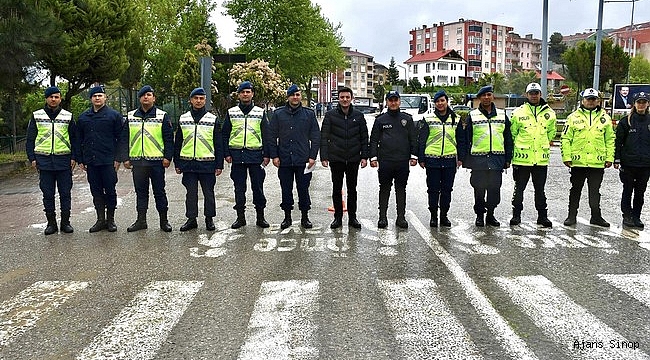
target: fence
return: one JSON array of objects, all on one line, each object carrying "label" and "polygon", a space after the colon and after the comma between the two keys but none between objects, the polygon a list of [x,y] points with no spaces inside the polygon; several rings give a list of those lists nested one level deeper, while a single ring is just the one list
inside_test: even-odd
[{"label": "fence", "polygon": [[25,152],[25,144],[26,136],[16,136],[16,146],[14,147],[14,136],[0,136],[0,153],[7,154],[14,154],[18,152]]}]

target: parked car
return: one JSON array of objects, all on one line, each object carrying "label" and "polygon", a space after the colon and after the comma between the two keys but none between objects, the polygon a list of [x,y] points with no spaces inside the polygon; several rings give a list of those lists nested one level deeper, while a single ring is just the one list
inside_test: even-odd
[{"label": "parked car", "polygon": [[472,110],[472,108],[468,106],[464,105],[456,105],[452,107],[452,109],[454,112],[461,111],[468,111],[468,112]]}]

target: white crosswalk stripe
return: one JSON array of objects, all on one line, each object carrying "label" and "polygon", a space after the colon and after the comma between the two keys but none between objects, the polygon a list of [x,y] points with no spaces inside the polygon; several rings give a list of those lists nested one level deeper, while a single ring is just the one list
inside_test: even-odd
[{"label": "white crosswalk stripe", "polygon": [[40,319],[64,303],[75,294],[88,286],[88,282],[66,281],[40,281],[30,286],[15,297],[0,304],[0,348],[5,346],[19,336],[23,334],[36,325],[39,319]]},{"label": "white crosswalk stripe", "polygon": [[319,359],[319,351],[315,344],[315,332],[317,328],[314,317],[318,310],[319,288],[319,281],[280,281],[264,282],[261,286],[260,293],[249,322],[247,339],[240,352],[239,359],[249,359],[253,360],[266,359],[272,360],[289,359]]},{"label": "white crosswalk stripe", "polygon": [[[620,349],[610,347],[608,342],[612,340],[623,342],[627,342],[628,340],[576,303],[565,293],[545,277],[537,275],[538,276],[499,277],[494,278],[498,285],[510,296],[514,303],[520,307],[546,335],[559,345],[562,350],[571,358],[582,359],[650,359],[647,355],[636,349]],[[603,345],[586,348],[576,347],[576,341],[579,346],[583,342],[599,342]]]},{"label": "white crosswalk stripe", "polygon": [[645,306],[650,308],[650,274],[599,274],[598,277],[606,281],[620,290],[626,293],[645,305]]},{"label": "white crosswalk stripe", "polygon": [[164,340],[185,311],[203,284],[203,281],[157,281],[150,284],[134,298],[130,304],[120,312],[104,330],[93,339],[92,343],[83,350],[76,359],[152,359]]},{"label": "white crosswalk stripe", "polygon": [[428,279],[412,279],[410,280],[379,280],[378,285],[388,310],[388,316],[395,331],[396,340],[402,348],[406,359],[482,359],[475,345],[462,325],[452,313],[443,298],[439,295],[434,282]]}]

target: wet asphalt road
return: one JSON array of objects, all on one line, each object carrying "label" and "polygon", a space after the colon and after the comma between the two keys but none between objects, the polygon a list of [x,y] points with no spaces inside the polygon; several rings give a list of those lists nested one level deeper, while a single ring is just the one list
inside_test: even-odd
[{"label": "wet asphalt road", "polygon": [[[318,163],[311,186],[313,208],[310,214],[315,229],[305,230],[299,226],[299,211],[294,211],[294,227],[281,231],[280,191],[276,168],[268,166],[265,190],[268,200],[267,219],[273,226],[265,230],[255,227],[252,205],[247,212],[248,226],[237,230],[228,229],[235,217],[233,192],[228,167],[217,180],[217,232],[207,232],[201,220],[197,230],[182,233],[177,230],[184,221],[184,191],[179,176],[169,170],[166,177],[173,233],[158,230],[158,218],[151,198],[147,230],[128,234],[125,229],[135,218],[135,197],[130,173],[120,169],[118,186],[117,233],[87,233],[95,218],[85,174],[77,169],[74,176],[72,223],[75,233],[43,236],[45,221],[35,172],[0,180],[0,359],[140,358],[145,359],[479,359],[529,358],[550,359],[650,359],[650,231],[622,230],[619,206],[621,186],[615,169],[607,169],[602,194],[603,216],[614,225],[609,229],[588,225],[589,211],[584,188],[577,227],[564,228],[570,176],[560,159],[558,147],[553,149],[547,192],[552,230],[536,226],[531,183],[526,191],[522,226],[507,227],[513,183],[510,170],[504,176],[502,201],[496,213],[502,227],[474,228],[469,172],[462,168],[457,174],[450,214],[453,227],[429,229],[424,169],[412,167],[407,190],[408,230],[395,230],[394,195],[390,202],[388,230],[377,230],[377,170],[365,168],[359,174],[359,214],[364,228],[330,230],[330,172]],[[650,212],[645,210],[641,219],[650,224]]]}]

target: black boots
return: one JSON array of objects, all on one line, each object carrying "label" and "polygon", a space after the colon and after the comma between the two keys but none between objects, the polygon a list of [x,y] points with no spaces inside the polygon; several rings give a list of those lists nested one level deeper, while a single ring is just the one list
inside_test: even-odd
[{"label": "black boots", "polygon": [[304,228],[309,229],[311,229],[313,226],[308,216],[308,210],[302,210],[301,213],[301,224]]},{"label": "black boots", "polygon": [[139,211],[137,215],[137,219],[132,225],[127,228],[127,232],[133,232],[145,229],[147,229],[146,212],[147,211]]},{"label": "black boots", "polygon": [[437,208],[433,210],[430,210],[430,221],[429,223],[430,227],[438,227],[438,219]]},{"label": "black boots", "polygon": [[262,208],[260,209],[256,209],[256,226],[260,227],[261,228],[266,228],[270,227],[269,223],[265,220],[264,211],[264,209]]},{"label": "black boots", "polygon": [[404,229],[408,228],[408,223],[405,218],[406,200],[406,188],[401,189],[395,188],[396,205],[396,209],[397,213],[396,223],[395,223],[397,227]]},{"label": "black boots", "polygon": [[[185,223],[181,226],[179,230],[182,232],[184,232],[192,229],[196,229],[198,226],[196,219],[197,218],[188,218]],[[206,218],[206,228],[208,223],[208,219],[210,219],[211,223],[213,218]],[[212,222],[212,224],[214,229],[214,225]]]},{"label": "black boots", "polygon": [[112,232],[116,232],[117,230],[117,226],[116,226],[114,217],[115,213],[115,209],[106,209],[106,227],[107,231]]},{"label": "black boots", "polygon": [[494,227],[498,227],[500,226],[500,222],[495,218],[494,214],[494,210],[488,210],[485,220],[486,224]]},{"label": "black boots", "polygon": [[164,231],[165,232],[171,232],[172,230],[172,228],[170,224],[169,223],[167,215],[167,211],[161,211],[159,212],[160,220],[160,229]]},{"label": "black boots", "polygon": [[280,226],[281,226],[281,229],[285,229],[291,226],[292,224],[291,210],[284,210],[285,216]]},{"label": "black boots", "polygon": [[482,214],[477,214],[477,216],[475,222],[475,226],[480,227],[484,227],[485,225],[484,215]]},{"label": "black boots", "polygon": [[334,216],[334,220],[331,222],[330,227],[331,229],[335,229],[341,227],[342,225],[342,215],[335,214]]},{"label": "black boots", "polygon": [[350,226],[356,229],[361,229],[361,224],[358,220],[355,213],[349,212],[348,215],[348,226]]},{"label": "black boots", "polygon": [[[207,217],[205,218],[206,230],[210,231],[214,231],[216,228],[212,217]],[[187,231],[182,229],[184,228],[181,228],[181,231]],[[196,220],[195,221],[196,223]]]},{"label": "black boots", "polygon": [[447,210],[441,209],[440,218],[440,226],[449,227],[452,225],[450,220],[449,219],[447,214],[448,212]]},{"label": "black boots", "polygon": [[60,226],[61,232],[66,233],[73,233],[74,230],[70,223],[70,212],[69,210],[67,211],[62,211],[61,214],[61,219]]},{"label": "black boots", "polygon": [[552,222],[548,219],[547,214],[547,210],[541,210],[539,211],[538,212],[538,217],[536,223],[539,225],[541,225],[546,228],[551,228],[552,226]]},{"label": "black boots", "polygon": [[520,224],[521,222],[521,212],[519,211],[513,210],[513,215],[509,223],[510,226],[515,226]]},{"label": "black boots", "polygon": [[600,209],[595,209],[597,210],[592,210],[592,216],[591,214],[590,224],[591,224],[604,227],[610,227],[610,225],[607,221],[602,218]]},{"label": "black boots", "polygon": [[89,230],[90,233],[98,232],[102,230],[107,229],[107,226],[105,214],[105,210],[103,207],[99,209],[96,209],[97,218],[96,222]]},{"label": "black boots", "polygon": [[45,236],[46,235],[50,235],[58,232],[58,228],[56,220],[56,213],[52,212],[47,212],[46,215],[47,221],[47,225],[44,231]]},{"label": "black boots", "polygon": [[231,229],[237,229],[246,225],[245,211],[242,209],[238,209],[237,212],[237,217],[235,221],[231,225]]}]

